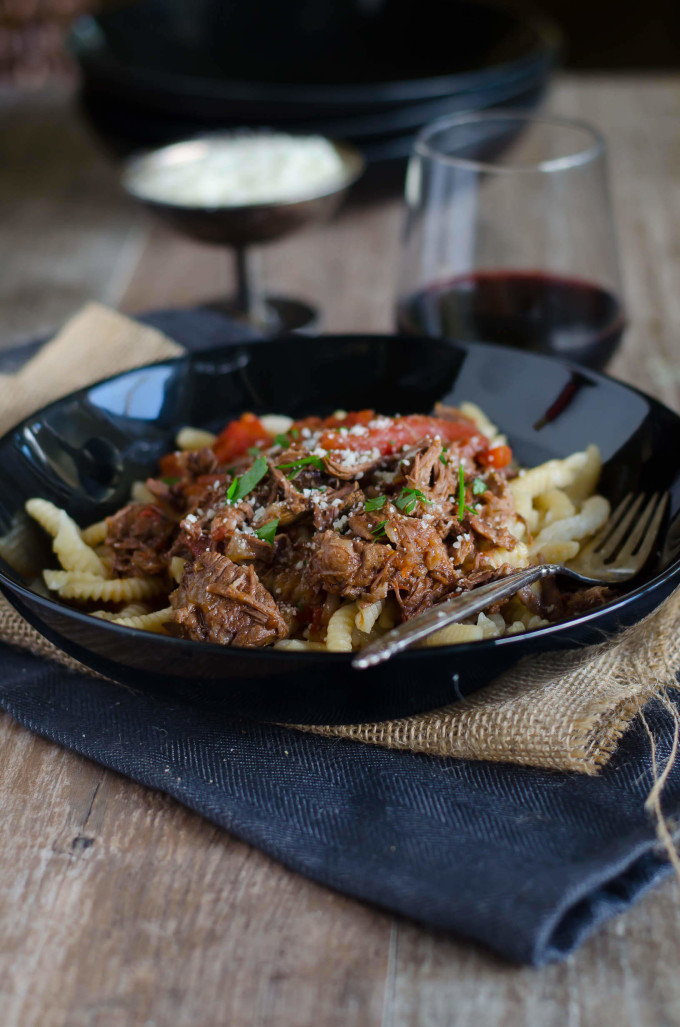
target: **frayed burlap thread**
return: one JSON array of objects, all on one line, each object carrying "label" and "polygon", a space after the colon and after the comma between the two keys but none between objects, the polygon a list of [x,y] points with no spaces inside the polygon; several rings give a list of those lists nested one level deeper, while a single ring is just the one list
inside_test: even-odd
[{"label": "frayed burlap thread", "polygon": [[[382,723],[298,728],[327,736],[434,755],[493,761],[594,774],[607,762],[634,716],[656,695],[667,701],[668,689],[674,686],[680,662],[680,592],[671,597],[660,610],[616,639],[587,650],[547,655],[540,660],[524,661],[482,690],[457,704],[421,715]],[[157,332],[96,304],[90,304],[70,321],[58,336],[16,375],[0,377],[0,430],[4,431],[23,416],[72,389],[114,373],[180,353],[181,348]],[[56,662],[71,671],[93,676],[93,672],[62,652],[29,626],[5,600],[0,597],[0,640]]]}]

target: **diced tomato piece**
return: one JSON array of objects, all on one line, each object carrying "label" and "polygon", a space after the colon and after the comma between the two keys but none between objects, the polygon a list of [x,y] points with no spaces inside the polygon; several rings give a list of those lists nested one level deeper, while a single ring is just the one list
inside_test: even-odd
[{"label": "diced tomato piece", "polygon": [[266,445],[270,445],[273,440],[272,434],[268,433],[258,418],[254,414],[246,412],[237,420],[230,422],[219,435],[212,447],[219,461],[225,463],[247,452],[247,450],[258,442],[262,442]]},{"label": "diced tomato piece", "polygon": [[500,445],[484,450],[477,455],[477,458],[484,467],[496,469],[501,469],[507,466],[511,461],[513,456],[511,448],[506,445]]},{"label": "diced tomato piece", "polygon": [[331,428],[345,427],[349,428],[358,425],[366,425],[375,418],[375,411],[371,409],[366,409],[359,411],[351,411],[341,417],[337,417],[332,415],[324,419],[324,427]]},{"label": "diced tomato piece", "polygon": [[[487,440],[481,435],[473,422],[464,418],[454,421],[423,415],[413,415],[388,419],[376,417],[372,414],[370,421],[377,419],[379,426],[369,427],[369,421],[363,420],[353,422],[367,427],[365,432],[355,434],[341,432],[337,429],[326,431],[320,439],[319,446],[329,450],[340,450],[369,451],[377,447],[382,456],[389,455],[399,451],[406,445],[415,445],[426,439],[432,439],[438,436],[444,444],[460,442],[465,443],[475,440],[478,448],[485,446]],[[386,425],[379,425],[383,420],[387,420]]]},{"label": "diced tomato piece", "polygon": [[374,410],[367,409],[360,411],[349,412],[341,417],[330,415],[325,418],[311,416],[294,422],[289,430],[289,435],[292,431],[307,428],[315,432],[325,428],[330,429],[342,427],[350,428],[358,424],[366,424],[376,417]]}]

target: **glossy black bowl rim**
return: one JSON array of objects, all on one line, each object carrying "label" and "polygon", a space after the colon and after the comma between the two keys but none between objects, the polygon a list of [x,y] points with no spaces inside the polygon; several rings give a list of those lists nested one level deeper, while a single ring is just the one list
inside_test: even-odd
[{"label": "glossy black bowl rim", "polygon": [[[564,621],[520,634],[427,648],[410,648],[392,657],[392,663],[417,659],[432,655],[454,657],[456,653],[486,652],[490,649],[558,635],[578,627],[595,622],[605,615],[626,608],[642,597],[672,583],[680,587],[680,555],[669,566],[649,581],[601,606]],[[512,353],[517,359],[558,364],[573,374],[586,374],[596,382],[608,386],[612,385],[642,397],[650,406],[680,423],[680,415],[660,401],[641,390],[604,373],[585,368],[581,365],[558,357],[518,350],[508,346],[487,342],[447,340],[425,336],[409,336],[408,341],[413,344],[446,343],[467,352],[481,349],[490,355]],[[154,367],[209,361],[222,347],[217,346],[146,364],[97,380],[42,407],[10,428],[0,439],[0,448],[11,443],[13,434],[25,424],[58,407],[65,402],[85,396],[94,388],[122,377]],[[283,658],[327,665],[330,660],[349,665],[354,653],[283,650],[272,647],[254,648],[238,648],[239,658],[272,660],[277,663]],[[0,589],[6,593],[15,593],[32,603],[89,625],[94,621],[91,615],[33,591],[7,575],[0,565]],[[288,339],[290,343],[315,341],[326,345],[354,339],[384,343],[393,341],[396,335],[373,333],[342,333]],[[162,645],[204,653],[207,649],[228,659],[233,651],[231,647],[166,636],[158,636]],[[147,632],[99,619],[98,626],[134,640],[149,636]],[[270,339],[263,338],[229,346],[271,344]],[[602,641],[607,642],[609,635],[603,631]]]},{"label": "glossy black bowl rim", "polygon": [[212,100],[217,99],[266,102],[275,105],[290,103],[322,103],[336,104],[356,103],[407,102],[479,88],[490,79],[525,75],[536,64],[550,68],[556,62],[563,46],[563,33],[555,22],[543,15],[536,14],[526,15],[503,4],[486,1],[474,4],[513,17],[515,22],[534,31],[536,38],[531,48],[520,57],[478,70],[407,79],[387,80],[362,84],[296,83],[280,83],[256,80],[209,78],[166,72],[153,72],[124,63],[113,55],[104,41],[92,43],[83,38],[76,24],[69,38],[69,48],[87,78],[87,58],[97,54],[100,67],[128,77],[130,84],[136,81],[154,88],[196,97],[208,91]]}]

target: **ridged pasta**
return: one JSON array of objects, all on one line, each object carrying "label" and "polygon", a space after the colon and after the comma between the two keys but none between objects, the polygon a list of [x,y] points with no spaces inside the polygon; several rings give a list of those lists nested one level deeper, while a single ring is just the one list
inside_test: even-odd
[{"label": "ridged pasta", "polygon": [[267,414],[260,417],[260,421],[267,432],[274,436],[287,433],[293,424],[293,419],[286,415],[278,414]]},{"label": "ridged pasta", "polygon": [[177,449],[184,451],[194,451],[210,447],[216,440],[216,435],[210,432],[190,426],[185,426],[177,433],[176,440]]},{"label": "ridged pasta", "polygon": [[36,521],[49,535],[56,536],[59,530],[61,509],[54,504],[42,498],[32,498],[26,501],[25,506],[26,513]]},{"label": "ridged pasta", "polygon": [[134,617],[143,615],[151,612],[149,604],[141,601],[126,604],[120,611],[118,615],[125,617]]},{"label": "ridged pasta", "polygon": [[136,481],[132,483],[131,490],[131,497],[132,501],[146,504],[155,502],[155,497],[144,482],[140,481]]},{"label": "ridged pasta", "polygon": [[53,591],[58,591],[59,597],[64,598],[110,602],[126,602],[151,597],[163,591],[165,586],[162,578],[133,578],[107,579],[99,578],[93,575],[69,571],[44,570],[43,575],[47,586]]},{"label": "ridged pasta", "polygon": [[53,542],[53,549],[62,566],[65,570],[89,574],[99,577],[105,577],[106,572],[102,562],[94,551],[83,540],[77,525],[63,509],[59,513],[58,530]]},{"label": "ridged pasta", "polygon": [[119,625],[158,634],[165,634],[164,625],[171,619],[173,612],[171,606],[160,610],[135,616],[118,616],[115,622]]},{"label": "ridged pasta", "polygon": [[92,616],[108,620],[115,620],[119,618],[134,617],[139,617],[152,612],[148,603],[142,602],[135,602],[127,604],[119,610],[114,612],[106,610],[93,611]]},{"label": "ridged pasta", "polygon": [[517,512],[523,517],[532,532],[536,527],[539,519],[539,514],[533,507],[533,500],[540,494],[555,488],[564,488],[576,483],[580,474],[590,474],[594,457],[591,450],[597,451],[597,447],[589,447],[588,451],[575,453],[564,459],[552,460],[526,471],[509,483]]},{"label": "ridged pasta", "polygon": [[108,527],[106,518],[93,524],[81,530],[81,538],[90,546],[95,547],[105,542]]},{"label": "ridged pasta", "polygon": [[483,410],[476,404],[469,402],[463,402],[459,408],[461,413],[475,424],[479,431],[489,439],[492,447],[507,444],[506,436],[499,433],[499,429],[491,421]]},{"label": "ridged pasta", "polygon": [[357,602],[352,602],[339,608],[331,617],[328,623],[326,639],[326,648],[333,652],[347,652],[352,651],[352,630],[354,626],[357,612]]},{"label": "ridged pasta", "polygon": [[610,504],[604,497],[595,495],[591,497],[584,502],[580,512],[566,518],[552,522],[542,529],[530,547],[530,551],[532,555],[540,551],[545,544],[553,542],[578,541],[594,534],[606,523],[610,513]]},{"label": "ridged pasta", "polygon": [[306,640],[298,639],[284,639],[275,643],[273,647],[274,648],[286,651],[326,651],[327,647],[322,643],[317,643]]},{"label": "ridged pasta", "polygon": [[476,624],[453,623],[422,640],[419,644],[426,647],[456,644],[480,640],[484,637],[482,628]]},{"label": "ridged pasta", "polygon": [[382,611],[384,604],[382,600],[363,606],[358,603],[358,610],[355,617],[355,625],[363,634],[369,634],[378,620]]},{"label": "ridged pasta", "polygon": [[186,563],[186,560],[181,557],[175,556],[171,558],[170,567],[170,574],[174,581],[178,583],[181,581]]},{"label": "ridged pasta", "polygon": [[534,555],[540,556],[542,563],[555,564],[565,563],[575,558],[579,551],[580,547],[578,542],[569,540],[546,542],[535,548]]},{"label": "ridged pasta", "polygon": [[541,528],[558,520],[562,520],[572,516],[576,513],[576,507],[564,490],[559,488],[550,488],[545,492],[538,495],[534,501],[534,506],[539,512]]}]

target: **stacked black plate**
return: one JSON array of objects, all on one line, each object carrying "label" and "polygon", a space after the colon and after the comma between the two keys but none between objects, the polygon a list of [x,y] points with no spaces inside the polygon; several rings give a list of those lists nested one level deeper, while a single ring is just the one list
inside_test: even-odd
[{"label": "stacked black plate", "polygon": [[550,23],[518,14],[511,9],[469,0],[346,0],[342,5],[335,0],[249,0],[248,4],[218,0],[142,0],[78,23],[72,37],[72,49],[82,69],[82,105],[94,127],[116,152],[128,153],[204,132],[258,125],[293,133],[318,133],[356,143],[369,163],[403,162],[420,127],[435,118],[455,111],[496,107],[530,108],[539,102],[557,58],[560,35]]}]

